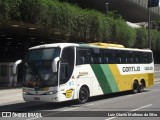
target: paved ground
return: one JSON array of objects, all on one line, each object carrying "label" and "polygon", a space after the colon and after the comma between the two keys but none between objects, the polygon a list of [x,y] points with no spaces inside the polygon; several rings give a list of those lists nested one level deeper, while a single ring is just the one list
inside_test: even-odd
[{"label": "paved ground", "polygon": [[[126,93],[120,94],[115,94],[107,96],[95,97],[91,99],[85,104],[84,105],[72,103],[73,102],[57,103],[48,103],[28,102],[24,102],[20,97],[21,96],[21,89],[6,90],[2,90],[2,94],[0,95],[7,94],[6,98],[12,100],[13,98],[15,99],[20,98],[19,100],[18,101],[8,101],[8,103],[4,102],[7,100],[1,101],[0,108],[1,111],[24,111],[32,113],[36,113],[41,110],[43,112],[41,112],[43,117],[41,118],[16,118],[4,118],[1,120],[42,120],[72,120],[85,120],[83,119],[92,120],[143,120],[159,120],[160,118],[156,117],[128,117],[130,118],[122,117],[111,117],[113,116],[107,117],[96,117],[88,117],[84,118],[80,117],[64,117],[65,113],[65,112],[69,112],[71,116],[76,115],[81,116],[90,114],[90,111],[92,114],[94,110],[95,111],[95,115],[97,114],[96,111],[105,111],[103,112],[118,111],[116,112],[122,111],[123,114],[126,111],[130,113],[137,112],[139,115],[140,111],[145,111],[154,112],[154,115],[157,111],[159,115],[160,107],[160,101],[159,103],[160,96],[159,91],[160,93],[160,87],[159,89],[160,82],[155,82],[155,85],[145,90],[145,92],[137,94],[130,94]],[[54,117],[57,115],[59,117]]]},{"label": "paved ground", "polygon": [[2,104],[8,104],[12,102],[23,102],[22,93],[22,89],[20,88],[16,88],[18,89],[6,89],[0,90],[0,107],[1,105]]}]

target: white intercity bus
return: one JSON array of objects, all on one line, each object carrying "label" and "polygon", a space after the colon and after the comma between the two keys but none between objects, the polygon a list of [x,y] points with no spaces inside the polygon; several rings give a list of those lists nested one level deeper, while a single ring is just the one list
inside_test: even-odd
[{"label": "white intercity bus", "polygon": [[154,65],[153,54],[151,50],[147,49],[140,49],[126,48],[123,46],[118,44],[100,43],[77,44],[73,43],[56,43],[54,44],[48,44],[36,46],[29,49],[24,62],[24,69],[23,95],[23,99],[26,101],[36,101],[55,102],[59,102],[73,100],[78,100],[79,103],[86,103],[89,97],[101,95],[118,92],[127,91],[132,91],[133,93],[142,92],[146,86],[147,87],[154,85]]}]

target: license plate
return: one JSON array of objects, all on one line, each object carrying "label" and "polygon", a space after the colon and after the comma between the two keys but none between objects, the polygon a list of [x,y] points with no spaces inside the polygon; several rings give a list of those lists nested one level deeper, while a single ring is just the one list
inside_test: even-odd
[{"label": "license plate", "polygon": [[40,97],[34,97],[34,100],[40,100]]}]

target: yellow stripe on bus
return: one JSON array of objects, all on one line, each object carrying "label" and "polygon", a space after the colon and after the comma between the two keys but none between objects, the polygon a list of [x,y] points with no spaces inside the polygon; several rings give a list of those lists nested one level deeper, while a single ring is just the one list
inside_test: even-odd
[{"label": "yellow stripe on bus", "polygon": [[138,80],[139,84],[142,78],[143,80],[144,78],[146,85],[146,87],[150,86],[154,84],[154,80],[153,77],[154,79],[154,74],[152,73],[136,74],[122,75],[121,75],[119,70],[116,64],[109,64],[109,66],[116,82],[119,89],[119,91],[133,90],[132,89],[133,81],[136,80]]}]

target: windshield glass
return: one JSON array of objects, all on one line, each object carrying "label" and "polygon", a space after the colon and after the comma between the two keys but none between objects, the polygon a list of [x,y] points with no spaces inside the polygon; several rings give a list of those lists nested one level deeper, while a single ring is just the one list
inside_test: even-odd
[{"label": "windshield glass", "polygon": [[43,49],[31,50],[28,55],[28,60],[30,61],[45,60],[52,60],[57,57],[59,56],[60,52],[60,48],[51,48],[47,49]]},{"label": "windshield glass", "polygon": [[42,87],[57,86],[58,84],[57,73],[53,73],[52,67],[52,63],[54,59],[60,55],[60,48],[48,48],[46,49],[41,49],[33,50],[29,51],[26,57],[25,68],[25,76],[23,86],[30,87]]}]

